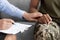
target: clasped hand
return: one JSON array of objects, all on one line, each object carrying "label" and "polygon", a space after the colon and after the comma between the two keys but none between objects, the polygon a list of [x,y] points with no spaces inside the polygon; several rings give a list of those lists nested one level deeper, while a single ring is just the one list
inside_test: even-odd
[{"label": "clasped hand", "polygon": [[37,21],[43,24],[47,24],[51,22],[52,20],[52,18],[48,15],[50,14],[43,14],[39,12],[35,12],[33,13],[26,13],[22,16],[27,20],[29,21],[33,21],[37,22]]}]

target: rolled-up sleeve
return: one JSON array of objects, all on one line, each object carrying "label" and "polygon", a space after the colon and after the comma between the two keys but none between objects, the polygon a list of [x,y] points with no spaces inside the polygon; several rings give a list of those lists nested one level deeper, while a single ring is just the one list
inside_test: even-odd
[{"label": "rolled-up sleeve", "polygon": [[24,19],[22,17],[25,11],[22,10],[13,5],[6,0],[0,0],[0,12],[6,13],[7,14],[11,16],[17,17],[21,19]]}]

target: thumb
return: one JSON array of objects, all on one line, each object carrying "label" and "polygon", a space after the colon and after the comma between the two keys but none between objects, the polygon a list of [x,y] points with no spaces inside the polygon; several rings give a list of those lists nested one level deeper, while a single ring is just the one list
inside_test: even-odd
[{"label": "thumb", "polygon": [[39,17],[43,16],[43,14],[39,12],[36,12],[37,16],[41,16]]},{"label": "thumb", "polygon": [[34,17],[39,18],[44,15],[41,13],[35,13],[37,14],[33,15]]},{"label": "thumb", "polygon": [[12,19],[8,19],[7,23],[8,22],[9,22],[13,24],[15,23]]}]

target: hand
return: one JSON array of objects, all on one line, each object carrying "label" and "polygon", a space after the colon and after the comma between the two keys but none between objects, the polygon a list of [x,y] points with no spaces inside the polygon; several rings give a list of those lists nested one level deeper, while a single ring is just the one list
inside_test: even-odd
[{"label": "hand", "polygon": [[38,18],[38,21],[43,24],[49,24],[52,20],[52,18],[47,14],[42,14],[44,15],[40,18]]},{"label": "hand", "polygon": [[42,13],[36,12],[34,13],[25,13],[23,16],[26,20],[31,21],[36,21],[34,22],[38,21],[37,18],[40,18],[42,15]]},{"label": "hand", "polygon": [[0,19],[0,30],[5,30],[11,27],[13,25],[11,24],[15,22],[11,19]]}]

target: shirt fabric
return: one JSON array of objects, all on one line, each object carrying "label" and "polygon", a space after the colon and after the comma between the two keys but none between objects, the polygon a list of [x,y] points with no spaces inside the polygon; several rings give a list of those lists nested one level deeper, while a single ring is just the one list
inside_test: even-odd
[{"label": "shirt fabric", "polygon": [[39,10],[40,10],[40,12],[44,13],[48,13],[51,17],[60,18],[60,0],[40,0],[41,2],[41,6]]},{"label": "shirt fabric", "polygon": [[[11,16],[17,17],[23,20],[23,18],[22,17],[25,11],[22,10],[13,5],[6,0],[0,0],[0,12],[2,12]],[[6,35],[6,34],[0,32],[0,40],[4,40]]]},{"label": "shirt fabric", "polygon": [[2,12],[11,16],[17,17],[21,19],[24,19],[22,17],[25,11],[22,10],[13,5],[6,0],[0,0],[0,12]]}]

